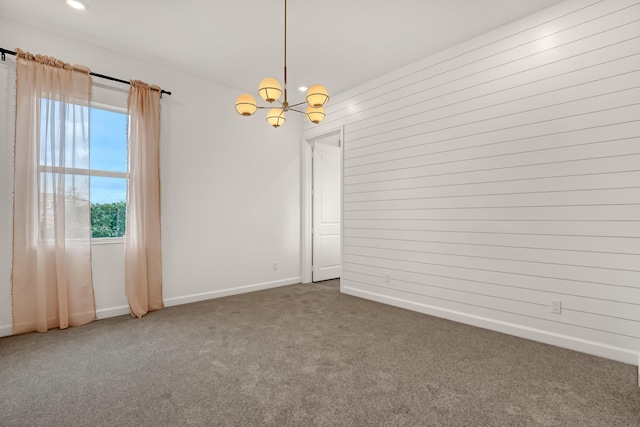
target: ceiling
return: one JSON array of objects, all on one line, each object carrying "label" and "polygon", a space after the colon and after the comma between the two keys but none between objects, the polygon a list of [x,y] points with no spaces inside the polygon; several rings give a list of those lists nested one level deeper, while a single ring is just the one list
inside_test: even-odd
[{"label": "ceiling", "polygon": [[[108,48],[118,50],[248,92],[255,92],[262,77],[273,76],[282,82],[283,68],[283,0],[176,0],[84,0],[90,7],[82,13],[67,7],[64,0],[0,0],[0,16],[46,29]],[[288,0],[288,79],[290,88],[317,83],[323,83],[333,95],[388,72],[562,1],[560,0],[350,0]],[[20,47],[29,51],[29,46]]]}]

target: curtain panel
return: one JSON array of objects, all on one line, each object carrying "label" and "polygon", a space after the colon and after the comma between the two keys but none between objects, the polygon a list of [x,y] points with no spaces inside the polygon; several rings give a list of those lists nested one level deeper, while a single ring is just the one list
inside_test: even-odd
[{"label": "curtain panel", "polygon": [[125,244],[126,291],[132,316],[141,317],[150,311],[163,308],[162,289],[161,238],[160,203],[160,172],[159,167],[160,145],[160,88],[137,81],[132,81],[128,100],[129,126],[129,177],[127,195],[127,210]]},{"label": "curtain panel", "polygon": [[13,334],[34,331],[42,332],[55,327],[64,328],[88,323],[96,318],[91,270],[89,174],[89,116],[91,80],[88,69],[67,64],[54,58],[30,54],[18,49],[16,69],[16,114],[14,176],[13,253],[12,279]]}]

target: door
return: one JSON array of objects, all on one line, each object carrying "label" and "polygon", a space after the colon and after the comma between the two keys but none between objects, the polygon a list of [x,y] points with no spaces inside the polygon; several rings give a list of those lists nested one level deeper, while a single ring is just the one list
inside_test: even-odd
[{"label": "door", "polygon": [[332,279],[340,277],[341,271],[341,195],[340,147],[316,142],[313,147],[313,182],[312,186],[313,202],[313,232],[312,257],[313,261],[312,276],[312,282]]}]

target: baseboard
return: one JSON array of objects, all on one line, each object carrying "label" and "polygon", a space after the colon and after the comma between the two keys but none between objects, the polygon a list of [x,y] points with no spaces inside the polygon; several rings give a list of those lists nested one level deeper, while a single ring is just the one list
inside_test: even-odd
[{"label": "baseboard", "polygon": [[273,288],[301,283],[301,276],[276,281],[260,283],[256,284],[241,286],[208,292],[164,299],[164,304],[166,307],[179,305],[228,296]]},{"label": "baseboard", "polygon": [[11,325],[7,325],[5,326],[0,326],[0,337],[3,337],[12,335],[12,327]]},{"label": "baseboard", "polygon": [[119,306],[117,307],[113,307],[102,309],[96,310],[96,315],[97,319],[103,319],[125,315],[130,314],[130,306]]},{"label": "baseboard", "polygon": [[[294,277],[286,279],[275,281],[242,286],[215,291],[178,297],[168,298],[164,300],[165,307],[174,306],[195,302],[250,292],[301,283],[301,277]],[[129,306],[119,306],[95,310],[97,319],[103,319],[131,314]],[[0,337],[11,336],[13,329],[11,325],[6,326],[0,326]]]},{"label": "baseboard", "polygon": [[640,376],[640,357],[637,352],[586,340],[536,329],[483,317],[441,308],[375,293],[345,286],[341,286],[341,292],[350,295],[438,317],[515,336],[573,350],[638,366]]}]

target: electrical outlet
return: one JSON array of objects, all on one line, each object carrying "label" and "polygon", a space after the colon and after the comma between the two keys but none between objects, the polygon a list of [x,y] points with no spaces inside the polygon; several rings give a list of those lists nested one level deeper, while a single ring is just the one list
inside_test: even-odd
[{"label": "electrical outlet", "polygon": [[273,262],[272,265],[273,270],[276,271],[278,270],[278,264],[277,262]]},{"label": "electrical outlet", "polygon": [[562,304],[561,300],[556,299],[552,299],[550,305],[550,312],[554,314],[561,314],[562,308]]},{"label": "electrical outlet", "polygon": [[390,283],[390,273],[385,273],[384,276],[384,282],[386,283]]}]

